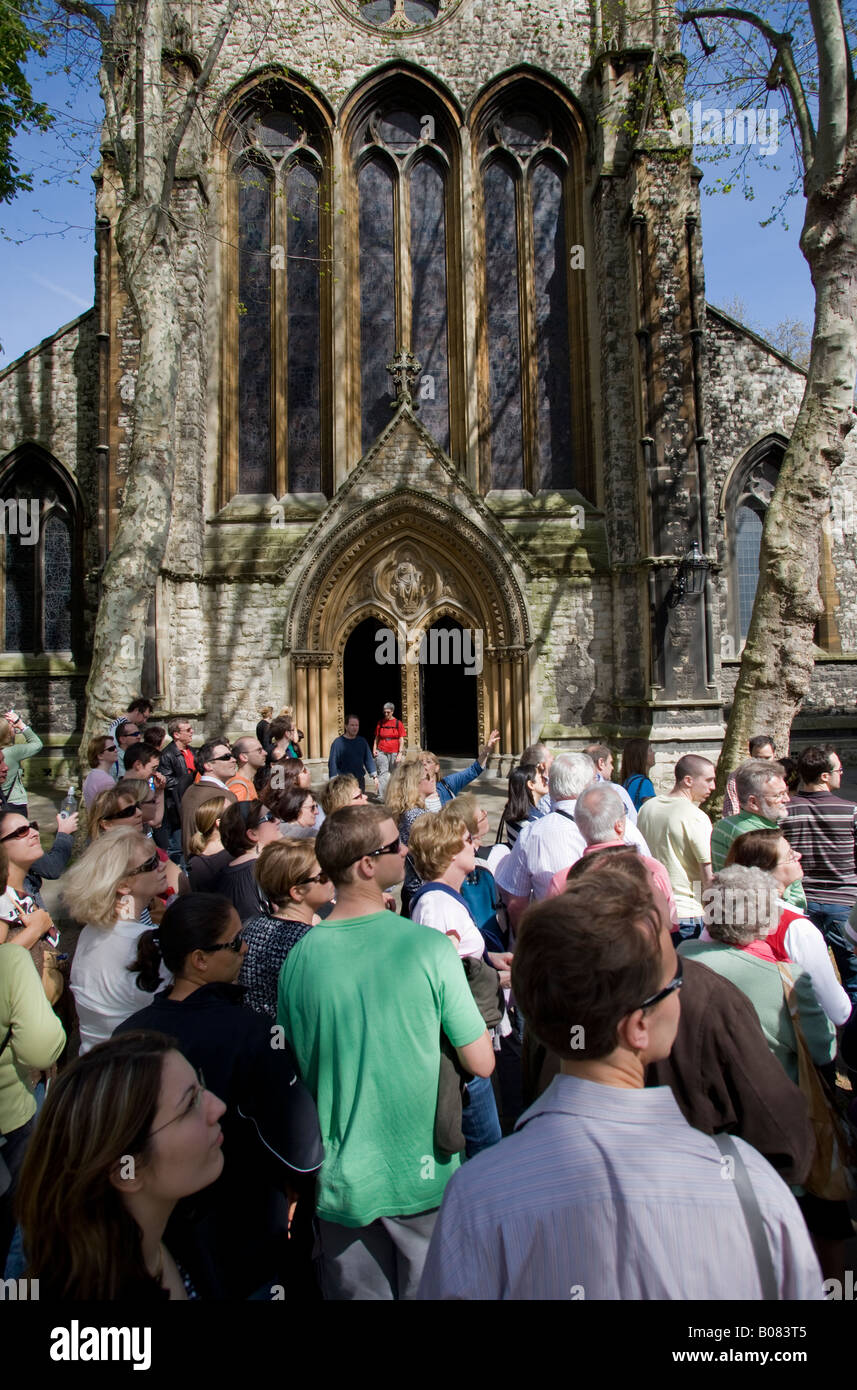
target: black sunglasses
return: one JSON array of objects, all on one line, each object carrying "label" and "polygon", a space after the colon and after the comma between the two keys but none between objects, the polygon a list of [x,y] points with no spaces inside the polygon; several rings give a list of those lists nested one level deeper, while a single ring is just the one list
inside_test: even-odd
[{"label": "black sunglasses", "polygon": [[111,820],[131,818],[138,809],[138,805],[135,803],[134,803],[114,813],[112,816],[103,818],[106,820]]},{"label": "black sunglasses", "polygon": [[30,834],[30,830],[38,830],[38,821],[30,821],[27,825],[21,826],[12,832],[0,837],[0,843],[15,839],[22,839]]},{"label": "black sunglasses", "polygon": [[243,931],[239,931],[231,941],[224,943],[218,943],[212,946],[202,949],[208,953],[224,950],[230,950],[238,954],[244,941]]},{"label": "black sunglasses", "polygon": [[304,879],[297,882],[294,886],[302,886],[314,883],[325,884],[329,882],[329,877],[325,872],[322,871],[310,877]]},{"label": "black sunglasses", "polygon": [[228,761],[234,759],[234,754],[230,751],[221,755],[217,755],[209,760],[215,762],[220,761]]},{"label": "black sunglasses", "polygon": [[676,973],[672,981],[661,990],[655,994],[646,999],[638,1008],[644,1009],[652,1007],[665,998],[671,993],[680,989],[683,982],[683,970],[682,957],[678,955],[677,960]]},{"label": "black sunglasses", "polygon": [[153,871],[161,861],[156,851],[149,859],[139,866],[127,871],[129,876],[134,876]]},{"label": "black sunglasses", "polygon": [[401,845],[401,837],[397,835],[396,839],[388,844],[359,857],[375,857],[397,853]]}]

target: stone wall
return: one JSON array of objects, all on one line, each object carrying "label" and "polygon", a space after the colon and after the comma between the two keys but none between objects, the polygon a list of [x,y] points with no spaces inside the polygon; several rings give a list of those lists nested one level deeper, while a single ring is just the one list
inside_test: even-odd
[{"label": "stone wall", "polygon": [[0,460],[23,443],[37,443],[56,459],[85,491],[88,485],[87,466],[91,460],[96,440],[97,370],[94,314],[89,311],[62,328],[0,372]]}]

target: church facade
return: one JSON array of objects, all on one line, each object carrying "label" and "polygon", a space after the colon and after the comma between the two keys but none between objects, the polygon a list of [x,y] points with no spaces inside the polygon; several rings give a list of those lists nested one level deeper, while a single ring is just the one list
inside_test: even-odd
[{"label": "church facade", "polygon": [[[593,738],[651,737],[664,768],[682,751],[717,750],[752,609],[763,517],[803,393],[804,374],[781,353],[705,301],[698,172],[670,117],[683,72],[675,34],[659,29],[660,4],[537,0],[315,0],[236,22],[180,163],[173,209],[181,229],[182,370],[177,399],[177,473],[169,541],[150,616],[143,681],[165,715],[188,714],[205,731],[253,729],[262,702],[294,704],[310,758],[321,758],[352,710],[368,735],[385,699],[394,700],[413,741],[462,757],[494,726],[509,760],[536,736],[574,748]],[[121,508],[139,341],[112,239],[118,204],[107,150],[98,180],[94,307],[0,373],[0,496],[4,501],[0,700],[25,708],[56,759],[68,754],[80,725],[99,578]],[[857,692],[857,591],[851,518],[857,460],[853,447],[836,480],[835,505],[822,540],[824,603],[814,684],[799,721],[808,738],[847,735]],[[221,15],[218,3],[189,7],[166,59],[179,85],[199,66]],[[36,499],[37,540],[18,523]],[[692,556],[711,561],[694,584]]]}]

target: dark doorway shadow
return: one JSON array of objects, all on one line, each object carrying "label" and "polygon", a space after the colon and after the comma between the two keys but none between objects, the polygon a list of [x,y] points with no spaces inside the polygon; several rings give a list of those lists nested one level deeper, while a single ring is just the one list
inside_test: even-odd
[{"label": "dark doorway shadow", "polygon": [[421,653],[420,674],[423,745],[438,756],[467,757],[472,760],[476,755],[479,742],[478,729],[478,678],[474,671],[472,634],[466,634],[459,623],[451,618],[442,618],[432,625],[425,637]]},{"label": "dark doorway shadow", "polygon": [[375,618],[367,618],[352,631],[346,643],[343,661],[345,716],[354,713],[360,719],[360,733],[372,748],[376,725],[383,717],[383,704],[388,701],[394,702],[397,717],[401,717],[401,677],[399,665],[377,659],[392,654],[393,645],[389,638],[381,643],[375,639],[379,632],[389,633],[390,629]]}]

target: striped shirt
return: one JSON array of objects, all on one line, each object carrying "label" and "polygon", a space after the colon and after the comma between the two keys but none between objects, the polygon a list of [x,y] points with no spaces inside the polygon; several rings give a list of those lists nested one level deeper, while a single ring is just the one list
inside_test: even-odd
[{"label": "striped shirt", "polygon": [[[688,1126],[669,1088],[624,1089],[560,1074],[517,1124],[515,1133],[466,1163],[447,1185],[417,1296],[425,1300],[760,1300],[762,1287],[734,1181],[725,1181],[720,1151],[712,1138]],[[748,1144],[735,1137],[761,1209],[781,1299],[822,1299],[822,1276],[803,1218],[790,1190],[764,1158]]]},{"label": "striped shirt", "polygon": [[809,901],[852,906],[857,900],[857,805],[834,795],[828,791],[802,791],[791,796],[788,818],[782,825],[783,833],[801,857],[804,890]]}]

